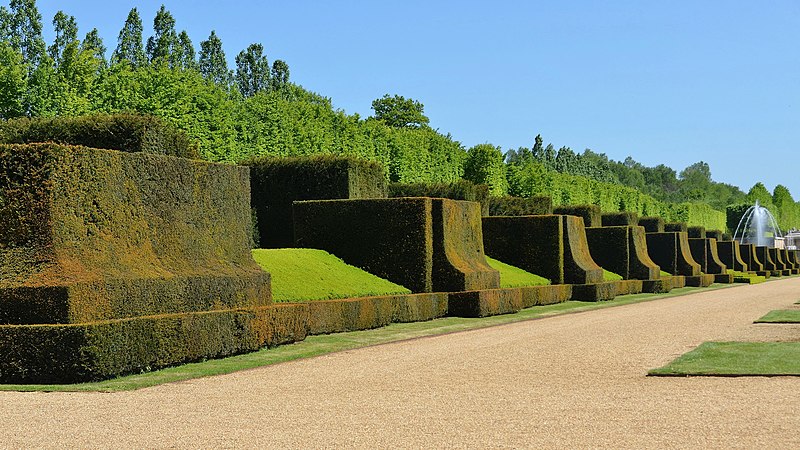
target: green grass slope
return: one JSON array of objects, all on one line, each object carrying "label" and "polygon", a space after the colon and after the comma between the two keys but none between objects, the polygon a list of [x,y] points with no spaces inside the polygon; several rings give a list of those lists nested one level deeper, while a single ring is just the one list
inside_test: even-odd
[{"label": "green grass slope", "polygon": [[800,375],[800,342],[705,342],[695,349],[681,356],[666,366],[650,371],[648,375],[667,376],[711,375],[732,376],[759,376]]},{"label": "green grass slope", "polygon": [[275,302],[294,302],[398,294],[409,294],[410,290],[345,263],[340,259],[322,250],[308,249],[256,249],[251,251],[256,262],[272,276],[272,293]]},{"label": "green grass slope", "polygon": [[507,288],[531,286],[546,285],[552,284],[549,280],[543,277],[531,273],[486,256],[486,260],[492,268],[500,272],[500,278],[501,288]]}]

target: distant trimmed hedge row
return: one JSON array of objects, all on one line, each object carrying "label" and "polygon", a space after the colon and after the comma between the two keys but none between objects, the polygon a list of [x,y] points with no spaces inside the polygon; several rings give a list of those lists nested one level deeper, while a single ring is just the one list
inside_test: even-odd
[{"label": "distant trimmed hedge row", "polygon": [[421,197],[444,198],[456,200],[471,201],[478,202],[481,206],[481,215],[485,216],[490,214],[490,201],[489,186],[484,184],[475,184],[466,180],[461,180],[451,183],[413,183],[409,184],[399,183],[389,183],[388,194],[389,198],[404,197]]}]

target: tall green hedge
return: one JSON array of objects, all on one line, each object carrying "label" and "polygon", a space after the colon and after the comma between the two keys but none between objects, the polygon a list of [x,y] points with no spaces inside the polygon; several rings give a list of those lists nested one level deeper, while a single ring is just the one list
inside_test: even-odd
[{"label": "tall green hedge", "polygon": [[567,205],[555,207],[553,210],[553,214],[576,216],[582,218],[585,227],[595,227],[602,226],[601,209],[596,205],[587,204],[589,205]]},{"label": "tall green hedge", "polygon": [[292,214],[292,202],[303,200],[384,198],[388,195],[383,167],[375,162],[357,158],[328,155],[316,155],[318,156],[282,158],[263,158],[250,160],[245,163],[250,167],[251,202],[256,222],[256,245],[261,248],[285,248],[294,246],[294,232]]},{"label": "tall green hedge", "polygon": [[686,234],[678,232],[665,232],[661,233],[646,233],[648,253],[651,258],[661,269],[673,275],[692,276],[692,277],[700,275],[700,266],[692,257],[691,252]]},{"label": "tall green hedge", "polygon": [[536,215],[548,215],[553,213],[552,199],[548,196],[537,196],[525,198],[519,197],[504,196],[502,197],[489,197],[489,215],[494,216],[513,216]]},{"label": "tall green hedge", "polygon": [[199,158],[196,145],[190,141],[186,134],[154,116],[118,113],[120,114],[97,114],[77,117],[27,118],[0,121],[0,143],[17,144],[50,142],[129,152],[141,152],[191,158]]},{"label": "tall green hedge", "polygon": [[592,257],[601,267],[612,272],[620,275],[626,280],[634,279],[645,280],[659,279],[660,269],[652,260],[647,252],[644,228],[637,226],[603,226],[586,228],[587,239]]},{"label": "tall green hedge", "polygon": [[638,225],[642,226],[647,233],[654,232],[665,232],[665,226],[663,218],[659,217],[641,217],[638,222]]},{"label": "tall green hedge", "polygon": [[602,226],[633,226],[638,224],[639,217],[636,213],[628,211],[621,211],[623,212],[611,213],[602,213],[601,218]]},{"label": "tall green hedge", "polygon": [[481,216],[489,215],[490,199],[489,186],[485,184],[475,184],[466,180],[459,180],[459,181],[447,183],[390,183],[388,189],[388,194],[390,198],[406,197],[420,197],[443,198],[458,200],[473,201],[481,204]]}]

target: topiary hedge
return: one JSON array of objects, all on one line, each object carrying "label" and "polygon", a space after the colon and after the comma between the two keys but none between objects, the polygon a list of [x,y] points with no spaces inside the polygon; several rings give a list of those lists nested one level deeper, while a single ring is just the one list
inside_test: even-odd
[{"label": "topiary hedge", "polygon": [[97,114],[75,117],[25,118],[0,121],[0,143],[11,144],[20,144],[49,142],[128,152],[140,152],[189,158],[199,158],[196,144],[191,142],[186,134],[154,116],[118,113],[116,114]]},{"label": "topiary hedge", "polygon": [[767,271],[763,261],[759,257],[756,252],[756,248],[754,244],[740,244],[736,241],[732,241],[739,245],[740,253],[742,259],[747,265],[750,271],[755,271],[759,275]]},{"label": "topiary hedge", "polygon": [[596,205],[588,204],[586,205],[560,206],[553,209],[554,214],[561,215],[567,215],[581,217],[585,227],[597,227],[602,226],[601,212],[599,207]]},{"label": "topiary hedge", "polygon": [[414,183],[410,184],[398,183],[390,183],[388,189],[388,196],[391,198],[406,197],[420,197],[443,198],[455,200],[471,201],[479,203],[481,207],[480,211],[482,216],[490,215],[490,199],[489,186],[484,184],[475,184],[466,180],[459,180],[459,181],[448,183]]},{"label": "topiary hedge", "polygon": [[705,237],[710,238],[716,239],[718,242],[720,241],[727,240],[722,238],[724,238],[724,234],[722,231],[718,230],[706,230],[705,233]]},{"label": "topiary hedge", "polygon": [[726,265],[719,259],[717,244],[716,240],[704,238],[688,238],[692,258],[700,265],[701,272],[707,274],[725,274],[727,269]]},{"label": "topiary hedge", "polygon": [[602,226],[633,226],[638,225],[638,214],[633,212],[623,211],[625,212],[609,213],[603,213],[601,216],[601,220]]},{"label": "topiary hedge", "polygon": [[665,230],[664,220],[659,217],[641,217],[638,222],[638,225],[643,227],[647,233],[656,232],[664,232]]},{"label": "topiary hedge", "polygon": [[706,229],[701,226],[687,226],[687,234],[689,238],[700,238],[705,239],[707,236]]},{"label": "topiary hedge", "polygon": [[688,227],[687,223],[683,222],[668,222],[670,223],[665,223],[664,228],[665,232],[679,232],[688,233]]},{"label": "topiary hedge", "polygon": [[129,153],[50,144],[0,145],[0,274],[0,323],[32,324],[39,323],[79,323],[150,315],[259,306],[271,304],[269,275],[256,265],[250,254],[249,176],[245,168],[142,153]]},{"label": "topiary hedge", "polygon": [[545,277],[555,284],[577,284],[598,283],[603,281],[603,271],[594,261],[589,253],[585,232],[581,219],[573,216],[557,215],[547,216],[525,216],[513,217],[509,216],[483,217],[484,248],[487,254],[493,257],[532,273]]},{"label": "topiary hedge", "polygon": [[748,272],[750,269],[743,259],[740,250],[740,246],[738,242],[727,240],[719,240],[717,243],[718,255],[721,262],[729,269],[739,272]]},{"label": "topiary hedge", "polygon": [[552,199],[547,196],[538,196],[525,198],[507,196],[503,197],[489,197],[489,216],[514,216],[537,215],[548,215],[553,213]]},{"label": "topiary hedge", "polygon": [[351,264],[406,287],[414,292],[430,292],[461,291],[499,287],[499,273],[489,267],[483,254],[481,236],[479,206],[473,202],[462,202],[446,199],[416,198],[396,198],[392,199],[308,201],[294,202],[294,211],[296,246],[323,249]]},{"label": "topiary hedge", "polygon": [[627,226],[604,226],[586,228],[587,240],[592,258],[603,268],[621,276],[626,280],[635,279],[644,280],[659,279],[660,268],[655,264],[647,253],[647,248],[644,229],[638,226],[633,227]]},{"label": "topiary hedge", "polygon": [[648,253],[652,260],[664,271],[672,275],[691,276],[700,276],[700,266],[692,257],[686,233],[676,232],[664,232],[662,233],[646,233]]},{"label": "topiary hedge", "polygon": [[387,190],[383,167],[375,162],[357,158],[329,155],[317,155],[306,157],[278,158],[261,158],[244,162],[250,167],[251,203],[256,220],[256,245],[261,248],[282,248],[294,246],[294,238],[292,212],[292,202],[301,200],[386,198]]}]

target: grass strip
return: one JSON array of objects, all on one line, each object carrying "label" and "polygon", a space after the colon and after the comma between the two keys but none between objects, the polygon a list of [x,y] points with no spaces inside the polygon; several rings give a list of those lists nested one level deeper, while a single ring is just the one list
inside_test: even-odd
[{"label": "grass strip", "polygon": [[550,305],[530,307],[513,314],[501,315],[483,318],[462,318],[450,317],[423,322],[392,324],[386,327],[368,330],[307,337],[304,341],[226,358],[210,360],[96,382],[64,385],[12,384],[0,385],[0,391],[29,391],[112,392],[132,390],[202,377],[219,375],[347,350],[405,340],[470,330],[559,315],[620,306],[718,289],[728,288],[734,285],[714,285],[707,288],[688,287],[676,289],[664,294],[638,294],[621,296],[611,301],[599,302],[589,302],[571,301]]},{"label": "grass strip", "polygon": [[486,259],[490,267],[500,272],[500,278],[501,288],[509,288],[530,286],[549,285],[551,284],[550,280],[540,276],[531,273],[519,268],[486,256]]},{"label": "grass strip", "polygon": [[754,322],[755,323],[800,323],[800,310],[795,309],[793,310],[777,310],[771,311],[765,315]]},{"label": "grass strip", "polygon": [[651,370],[647,375],[656,376],[800,376],[800,342],[705,342],[695,349],[681,356],[665,366],[660,368]]}]

